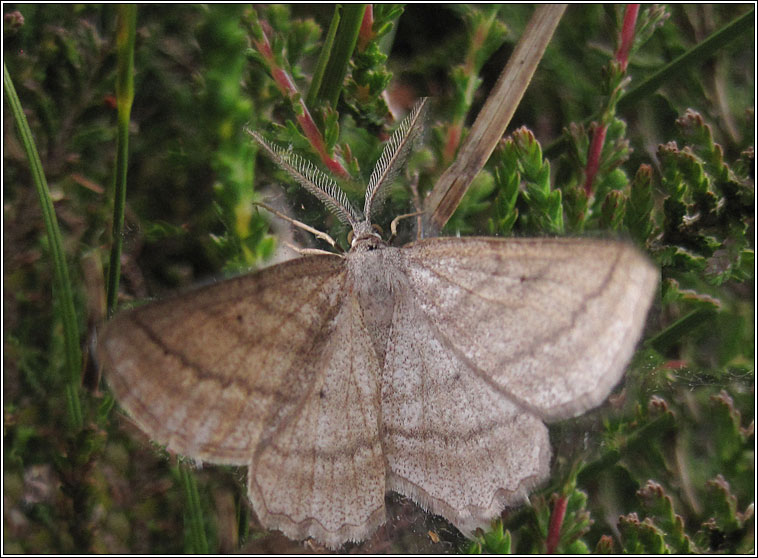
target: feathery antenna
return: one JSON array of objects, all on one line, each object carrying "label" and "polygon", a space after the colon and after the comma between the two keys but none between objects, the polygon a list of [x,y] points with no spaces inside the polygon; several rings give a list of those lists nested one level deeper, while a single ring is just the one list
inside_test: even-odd
[{"label": "feathery antenna", "polygon": [[396,178],[416,140],[420,136],[427,107],[428,98],[421,98],[389,139],[371,175],[366,191],[363,216],[352,206],[344,193],[332,179],[310,162],[290,151],[269,142],[257,132],[249,129],[246,130],[271,158],[275,162],[302,186],[322,201],[331,212],[343,223],[351,226],[356,237],[377,236],[371,226],[371,215],[381,206],[389,187]]},{"label": "feathery antenna", "polygon": [[310,162],[296,154],[270,143],[257,132],[247,128],[247,131],[267,153],[271,159],[275,162],[303,187],[314,195],[325,204],[328,209],[344,224],[349,225],[355,230],[362,218],[352,206],[344,193],[333,180]]},{"label": "feathery antenna", "polygon": [[425,97],[418,101],[411,111],[392,135],[385,147],[370,178],[365,194],[364,215],[369,222],[373,213],[379,209],[386,196],[389,187],[396,178],[406,159],[412,147],[422,130],[428,99]]}]

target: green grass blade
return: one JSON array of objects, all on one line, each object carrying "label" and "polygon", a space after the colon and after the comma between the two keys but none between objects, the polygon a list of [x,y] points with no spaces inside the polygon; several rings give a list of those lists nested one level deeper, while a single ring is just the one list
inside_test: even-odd
[{"label": "green grass blade", "polygon": [[209,548],[204,525],[202,508],[195,478],[193,474],[185,464],[178,464],[179,471],[185,495],[185,499],[187,507],[185,511],[185,533],[186,549],[189,553],[198,554],[209,554]]},{"label": "green grass blade", "polygon": [[118,114],[117,153],[114,181],[114,205],[111,254],[107,282],[107,312],[109,317],[114,312],[117,304],[125,204],[128,155],[128,136],[130,115],[134,94],[134,52],[136,21],[136,5],[118,5],[116,46],[117,50],[117,74],[116,93]]},{"label": "green grass blade", "polygon": [[[709,60],[719,49],[753,29],[754,11],[753,9],[713,33],[706,39],[654,73],[646,78],[635,87],[622,96],[617,105],[618,112],[622,112],[628,110],[641,100],[655,91],[674,76],[684,70],[692,64],[702,64]],[[561,137],[544,149],[545,155],[550,158],[556,157],[565,149],[566,137]],[[582,123],[586,126],[598,116],[594,116],[587,119]]]},{"label": "green grass blade", "polygon": [[83,423],[79,389],[82,358],[79,340],[79,327],[73,298],[73,294],[59,226],[38,152],[10,75],[4,63],[4,86],[8,103],[16,123],[30,166],[33,182],[39,198],[53,263],[55,293],[59,299],[60,316],[63,326],[67,386],[66,390],[69,415],[72,424],[77,430],[81,428]]},{"label": "green grass blade", "polygon": [[676,429],[676,423],[674,417],[670,412],[659,416],[628,435],[621,446],[610,448],[606,447],[599,458],[585,465],[578,473],[577,482],[583,484],[594,478],[603,471],[608,469],[626,455],[633,454],[636,449],[650,443],[654,439],[662,438]]},{"label": "green grass blade", "polygon": [[317,104],[326,68],[330,58],[330,54],[334,47],[334,43],[339,24],[341,20],[342,8],[340,5],[336,5],[331,23],[324,41],[322,48],[314,73],[306,99],[306,106],[312,108]]},{"label": "green grass blade", "polygon": [[364,13],[366,8],[366,4],[348,4],[342,6],[342,15],[332,48],[329,52],[329,57],[320,87],[314,98],[309,94],[309,98],[313,98],[318,105],[319,100],[329,102],[332,107],[336,107],[341,93],[348,66],[357,42]]},{"label": "green grass blade", "polygon": [[654,92],[663,84],[692,64],[701,64],[710,59],[712,55],[728,44],[753,28],[754,10],[751,10],[715,32],[703,41],[678,57],[643,81],[619,100],[618,106],[619,110],[624,110],[632,106],[640,100]]},{"label": "green grass blade", "polygon": [[687,336],[690,331],[712,320],[717,312],[715,308],[709,307],[696,309],[671,324],[653,337],[646,341],[645,345],[654,349],[660,353],[663,354],[683,337]]}]

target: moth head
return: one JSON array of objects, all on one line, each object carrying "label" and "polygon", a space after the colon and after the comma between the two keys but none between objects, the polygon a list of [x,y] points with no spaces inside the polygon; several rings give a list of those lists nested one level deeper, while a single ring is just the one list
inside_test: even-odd
[{"label": "moth head", "polygon": [[375,224],[371,224],[368,220],[364,220],[357,223],[353,226],[353,230],[348,233],[347,240],[351,247],[351,248],[364,241],[369,240],[373,243],[377,240],[383,242],[381,236],[382,228]]},{"label": "moth head", "polygon": [[363,214],[352,206],[347,197],[334,180],[308,161],[286,149],[270,143],[256,131],[248,130],[248,132],[265,152],[298,183],[321,201],[343,224],[350,225],[353,233],[347,238],[352,247],[364,240],[381,241],[381,237],[370,221],[380,208],[390,187],[404,164],[413,145],[420,136],[428,99],[423,97],[400,124],[387,143],[371,175],[366,189]]}]

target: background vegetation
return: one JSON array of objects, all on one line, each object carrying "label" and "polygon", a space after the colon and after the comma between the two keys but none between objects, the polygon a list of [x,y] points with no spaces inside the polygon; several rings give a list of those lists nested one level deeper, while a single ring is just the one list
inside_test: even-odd
[{"label": "background vegetation", "polygon": [[[750,4],[645,6],[640,10],[627,67],[620,52],[625,6],[570,6],[502,143],[447,226],[446,234],[536,235],[563,234],[621,235],[635,240],[662,268],[661,292],[625,382],[601,409],[551,428],[556,457],[551,482],[532,496],[531,506],[509,511],[473,544],[440,518],[431,517],[403,498],[390,497],[390,523],[356,551],[754,552],[754,18]],[[424,149],[413,155],[406,178],[395,187],[380,224],[412,209],[411,182],[424,194],[447,165],[533,11],[531,6],[374,6],[372,30],[360,29],[364,8],[346,7],[330,35],[334,6],[163,6],[139,5],[135,18],[133,102],[127,122],[130,87],[118,70],[130,53],[128,35],[118,35],[115,5],[3,5],[5,64],[27,118],[55,208],[72,288],[76,336],[85,350],[92,326],[102,318],[117,168],[118,109],[129,133],[126,215],[121,259],[121,301],[162,295],[211,277],[264,264],[278,253],[280,233],[290,238],[289,228],[255,210],[251,202],[264,199],[345,242],[339,223],[262,159],[243,129],[248,125],[354,181],[344,183],[355,200],[394,122],[387,103],[401,114],[419,95],[435,97]],[[245,500],[244,469],[211,467],[197,471],[152,444],[120,412],[88,360],[75,377],[59,268],[29,163],[7,102],[4,106],[4,345],[3,550],[8,553],[299,551],[312,548],[260,530]],[[304,127],[301,99],[307,104],[321,133],[322,145]],[[322,67],[323,40],[339,54]],[[294,241],[324,248],[299,233]],[[283,86],[282,71],[295,87]]]}]

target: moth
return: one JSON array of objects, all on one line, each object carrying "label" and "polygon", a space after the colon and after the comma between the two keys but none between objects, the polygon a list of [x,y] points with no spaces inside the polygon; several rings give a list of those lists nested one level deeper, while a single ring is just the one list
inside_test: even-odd
[{"label": "moth", "polygon": [[391,136],[368,182],[363,212],[356,210],[333,180],[301,157],[251,134],[266,153],[352,229],[351,248],[346,254],[313,254],[120,313],[101,329],[97,353],[110,387],[121,406],[152,439],[195,461],[248,466],[248,496],[261,523],[296,540],[310,537],[330,547],[365,539],[385,520],[385,493],[391,490],[407,496],[432,513],[444,516],[466,535],[485,525],[505,507],[519,504],[549,474],[551,451],[546,423],[573,417],[601,403],[620,379],[638,341],[657,285],[657,271],[637,249],[623,242],[564,238],[432,238],[397,247],[386,244],[371,223],[420,128],[427,102],[422,100]]}]

